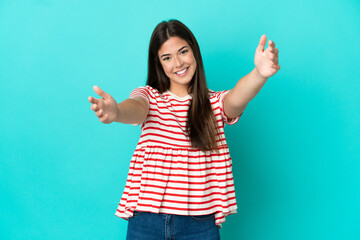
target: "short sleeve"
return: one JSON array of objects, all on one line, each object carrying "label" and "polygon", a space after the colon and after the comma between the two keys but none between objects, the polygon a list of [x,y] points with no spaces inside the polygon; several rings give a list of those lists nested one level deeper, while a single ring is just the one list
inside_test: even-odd
[{"label": "short sleeve", "polygon": [[[150,96],[149,89],[145,87],[139,87],[135,89],[130,93],[129,99],[137,98],[141,98],[147,101],[147,102],[150,106]],[[135,124],[131,124],[131,125],[136,126],[141,124],[139,123]]]},{"label": "short sleeve", "polygon": [[222,116],[223,121],[225,124],[232,125],[238,122],[239,118],[241,117],[242,113],[238,116],[233,118],[228,118],[225,113],[224,110],[224,103],[225,97],[228,93],[231,90],[224,90],[226,91],[221,91],[217,92],[217,97],[219,101],[221,114]]},{"label": "short sleeve", "polygon": [[138,97],[142,98],[148,102],[149,105],[150,100],[149,100],[150,98],[149,93],[149,89],[145,87],[139,87],[135,89],[131,92],[129,97],[130,99]]}]

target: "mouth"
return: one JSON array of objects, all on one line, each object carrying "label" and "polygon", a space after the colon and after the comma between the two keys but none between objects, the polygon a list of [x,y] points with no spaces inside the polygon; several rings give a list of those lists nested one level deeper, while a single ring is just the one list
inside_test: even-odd
[{"label": "mouth", "polygon": [[186,75],[188,71],[189,67],[185,68],[179,71],[175,72],[176,75],[180,77],[182,77]]}]

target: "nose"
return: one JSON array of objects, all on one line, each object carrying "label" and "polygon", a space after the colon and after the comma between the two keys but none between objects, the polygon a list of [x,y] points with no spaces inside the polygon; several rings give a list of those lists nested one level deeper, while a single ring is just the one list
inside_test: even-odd
[{"label": "nose", "polygon": [[182,61],[181,57],[177,56],[173,59],[175,59],[175,67],[178,68],[182,66],[183,65],[183,61]]}]

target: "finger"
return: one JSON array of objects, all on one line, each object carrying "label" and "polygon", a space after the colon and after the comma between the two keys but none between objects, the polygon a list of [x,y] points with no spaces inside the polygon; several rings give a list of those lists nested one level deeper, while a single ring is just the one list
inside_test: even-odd
[{"label": "finger", "polygon": [[275,48],[275,43],[271,40],[269,40],[269,44],[268,42],[269,47]]},{"label": "finger", "polygon": [[277,48],[269,47],[268,46],[267,50],[272,53],[277,54],[279,53],[279,50]]},{"label": "finger", "polygon": [[264,48],[266,44],[266,39],[267,39],[266,35],[262,35],[260,39],[258,47],[257,46],[257,51],[259,52],[263,52],[264,50]]},{"label": "finger", "polygon": [[275,64],[271,65],[271,68],[273,68],[277,70],[280,70],[280,65],[276,65]]},{"label": "finger", "polygon": [[277,66],[278,64],[278,60],[277,56],[276,56],[273,61]]},{"label": "finger", "polygon": [[105,99],[108,98],[108,94],[101,89],[97,86],[95,85],[93,88],[94,90],[97,94]]},{"label": "finger", "polygon": [[272,53],[268,52],[268,58],[271,62],[273,64],[277,65],[278,63],[278,55],[276,53]]},{"label": "finger", "polygon": [[106,114],[98,119],[100,120],[100,121],[104,123],[106,123],[107,119],[108,119],[108,115]]},{"label": "finger", "polygon": [[271,61],[273,61],[278,58],[277,54],[271,53],[269,53],[268,56]]},{"label": "finger", "polygon": [[277,55],[273,53],[269,52],[268,51],[268,55],[267,53],[269,60],[274,61],[277,57]]},{"label": "finger", "polygon": [[97,111],[96,110],[95,115],[100,118],[103,116],[103,111],[101,110]]},{"label": "finger", "polygon": [[91,103],[98,103],[98,100],[90,96],[89,95],[88,101]]},{"label": "finger", "polygon": [[97,108],[98,105],[96,104],[92,104],[91,106],[91,110],[95,111],[99,110]]}]

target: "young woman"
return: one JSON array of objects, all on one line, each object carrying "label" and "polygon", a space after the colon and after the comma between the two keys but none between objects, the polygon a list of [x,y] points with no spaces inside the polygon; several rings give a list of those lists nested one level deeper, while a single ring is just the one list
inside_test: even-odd
[{"label": "young woman", "polygon": [[146,86],[136,88],[131,93],[129,98],[118,104],[110,95],[94,85],[94,90],[102,99],[89,98],[91,108],[102,123],[118,122],[136,125],[141,124],[142,133],[132,158],[125,188],[115,215],[129,221],[127,239],[220,239],[219,230],[227,215],[236,213],[237,208],[232,171],[232,162],[224,133],[224,125],[235,124],[239,119],[247,105],[257,94],[269,78],[279,70],[278,59],[279,51],[271,40],[268,47],[265,51],[266,35],[262,36],[255,54],[255,68],[247,75],[240,79],[233,89],[215,92],[207,88],[203,64],[198,44],[192,32],[183,24],[176,20],[160,22],[154,30],[150,41],[148,61],[148,74]]}]

